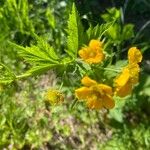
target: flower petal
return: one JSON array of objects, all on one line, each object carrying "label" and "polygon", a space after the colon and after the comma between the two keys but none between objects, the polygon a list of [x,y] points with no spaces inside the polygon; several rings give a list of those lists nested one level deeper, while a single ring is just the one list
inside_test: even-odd
[{"label": "flower petal", "polygon": [[92,86],[98,83],[96,81],[91,79],[87,76],[85,76],[81,81],[83,85],[84,85],[88,87]]},{"label": "flower petal", "polygon": [[78,53],[80,57],[84,60],[86,60],[88,58],[88,54],[90,50],[89,49],[88,47],[82,47],[84,48],[80,49]]},{"label": "flower petal", "polygon": [[101,49],[103,43],[98,40],[94,40],[94,39],[90,41],[89,46],[90,48],[95,49]]},{"label": "flower petal", "polygon": [[130,73],[130,81],[134,84],[138,83],[139,79],[139,75],[140,69],[138,64],[129,64],[128,66]]},{"label": "flower petal", "polygon": [[75,94],[78,99],[86,99],[91,93],[92,92],[90,88],[86,87],[82,87],[80,88],[75,90]]},{"label": "flower petal", "polygon": [[138,63],[142,61],[142,55],[140,51],[140,50],[135,47],[133,47],[129,49],[128,53],[128,57],[129,63]]},{"label": "flower petal", "polygon": [[103,107],[102,102],[102,100],[98,99],[96,99],[92,98],[94,99],[90,98],[86,100],[88,101],[86,103],[88,107],[88,108],[93,109],[99,110],[100,109]]},{"label": "flower petal", "polygon": [[103,106],[107,108],[108,109],[112,109],[115,105],[115,103],[111,96],[105,95],[104,97],[103,95],[103,99],[102,103],[103,101]]},{"label": "flower petal", "polygon": [[91,63],[95,64],[94,63],[96,64],[97,63],[99,63],[104,60],[105,56],[102,52],[97,52],[95,56],[93,57],[88,57],[85,61],[90,64],[93,64]]},{"label": "flower petal", "polygon": [[101,94],[101,91],[106,94],[111,95],[113,94],[112,89],[110,86],[103,84],[98,84],[98,86]]},{"label": "flower petal", "polygon": [[129,71],[129,69],[128,68],[124,68],[122,72],[119,76],[119,77],[116,78],[114,82],[115,82],[116,86],[124,86],[128,81],[130,76]]},{"label": "flower petal", "polygon": [[122,97],[124,97],[130,94],[131,94],[132,90],[132,83],[131,82],[127,82],[124,86],[116,88],[116,92],[115,92],[117,96]]}]

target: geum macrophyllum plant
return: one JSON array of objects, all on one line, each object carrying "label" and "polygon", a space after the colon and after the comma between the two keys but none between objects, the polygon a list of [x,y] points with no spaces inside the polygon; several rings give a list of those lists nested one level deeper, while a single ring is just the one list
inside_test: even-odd
[{"label": "geum macrophyllum plant", "polygon": [[[7,84],[12,83],[15,81],[32,76],[36,76],[42,74],[51,69],[55,69],[54,70],[59,79],[60,87],[64,88],[67,92],[75,89],[75,96],[80,100],[84,100],[89,108],[97,110],[103,108],[112,109],[115,105],[115,99],[114,95],[121,97],[129,95],[132,91],[134,85],[138,83],[139,74],[140,68],[138,64],[142,59],[142,55],[140,51],[135,47],[130,48],[128,52],[128,65],[121,70],[118,66],[112,63],[115,55],[109,41],[109,37],[104,37],[109,28],[113,26],[116,20],[100,25],[98,23],[95,27],[91,26],[86,30],[84,28],[81,22],[80,17],[76,9],[75,4],[73,4],[71,13],[69,15],[68,26],[66,30],[68,34],[66,40],[67,38],[66,46],[63,52],[63,55],[61,55],[60,51],[53,46],[48,43],[43,37],[39,37],[37,34],[32,32],[32,35],[37,42],[33,45],[24,47],[10,42],[10,45],[17,49],[19,53],[18,54],[23,57],[26,62],[31,67],[26,72],[20,75],[16,75],[13,71],[3,64],[0,64],[0,69],[2,68],[4,73],[2,77],[0,77],[0,83]],[[45,95],[46,102],[48,102],[52,105],[60,104],[64,101],[64,97],[62,93],[54,87],[49,89]],[[80,87],[78,82],[81,78],[81,82],[84,86]],[[117,61],[118,61],[120,53],[116,52]],[[108,74],[105,72],[109,72]]]}]

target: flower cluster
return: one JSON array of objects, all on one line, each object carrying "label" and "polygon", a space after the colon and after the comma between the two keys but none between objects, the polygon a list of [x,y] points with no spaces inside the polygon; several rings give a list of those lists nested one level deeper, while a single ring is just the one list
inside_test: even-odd
[{"label": "flower cluster", "polygon": [[[140,51],[140,50],[135,47],[133,47],[129,49],[128,54],[128,62],[129,62],[127,66],[123,68],[122,72],[115,78],[113,87],[109,86],[109,85],[97,83],[96,81],[91,79],[87,76],[83,77],[84,78],[80,81],[82,82],[83,86],[75,90],[75,94],[78,99],[80,100],[84,100],[86,103],[87,107],[98,110],[98,109],[105,108],[110,109],[114,107],[115,105],[113,98],[114,95],[121,97],[124,97],[130,94],[131,94],[134,85],[138,83],[140,68],[138,64],[142,61],[142,55]],[[93,64],[102,62],[105,59],[102,47],[102,42],[101,42],[97,40],[91,40],[88,47],[86,46],[79,50],[79,55],[86,63]]]},{"label": "flower cluster", "polygon": [[134,85],[138,83],[139,77],[140,68],[138,64],[139,63],[142,61],[142,55],[140,51],[135,47],[133,47],[129,49],[128,54],[128,58],[129,64],[124,68],[123,69],[121,74],[116,78],[114,82],[115,82],[115,86],[116,88],[115,92],[117,96],[124,97],[130,94],[131,94],[132,90]]}]

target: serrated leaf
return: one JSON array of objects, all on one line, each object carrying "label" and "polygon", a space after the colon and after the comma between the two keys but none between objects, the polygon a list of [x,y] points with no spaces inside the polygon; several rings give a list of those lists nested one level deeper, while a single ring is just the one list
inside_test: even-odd
[{"label": "serrated leaf", "polygon": [[60,58],[58,56],[55,52],[53,48],[45,41],[40,37],[38,37],[35,33],[34,36],[37,41],[37,45],[33,45],[29,47],[24,47],[10,42],[11,45],[17,49],[18,49],[18,53],[29,63],[30,63],[32,67],[28,71],[23,74],[16,77],[16,79],[20,79],[34,75],[38,75],[56,66],[58,66],[63,63],[61,61],[60,63]]},{"label": "serrated leaf", "polygon": [[41,74],[49,70],[50,69],[54,68],[55,67],[60,66],[57,64],[49,64],[45,65],[47,64],[44,65],[34,66],[27,71],[23,74],[16,77],[16,79],[21,79],[26,78],[30,76],[40,75]]},{"label": "serrated leaf", "polygon": [[122,36],[124,40],[127,40],[133,37],[134,37],[134,29],[133,31],[134,25],[132,24],[128,24],[124,26],[123,29]]},{"label": "serrated leaf", "polygon": [[68,25],[67,34],[68,32],[67,42],[67,46],[68,50],[66,52],[71,56],[74,58],[75,57],[77,57],[77,52],[79,48],[82,45],[83,41],[82,43],[83,39],[83,27],[81,23],[80,18],[76,9],[75,4],[72,5],[72,10],[70,15],[69,16]]},{"label": "serrated leaf", "polygon": [[109,22],[113,21],[114,20],[120,20],[121,15],[121,11],[117,9],[114,7],[113,8],[107,9],[107,13],[101,15],[101,17],[102,17],[104,21]]},{"label": "serrated leaf", "polygon": [[56,64],[47,64],[49,65],[45,65],[35,66],[33,67],[25,73],[33,75],[38,75],[43,73],[49,70],[50,69],[54,68],[55,67],[59,65]]},{"label": "serrated leaf", "polygon": [[94,27],[90,26],[88,30],[87,29],[86,33],[88,37],[88,41],[92,39],[96,39],[100,38],[101,40],[101,38],[105,33],[114,23],[114,21],[111,22],[99,25],[97,25]]},{"label": "serrated leaf", "polygon": [[118,72],[114,70],[119,70],[114,66],[112,65],[107,67],[110,67],[108,68],[113,70],[106,70],[104,72],[104,76],[109,80],[113,81],[113,77],[114,78],[117,76]]},{"label": "serrated leaf", "polygon": [[16,77],[12,70],[7,67],[7,66],[1,63],[0,64],[0,83],[4,84],[8,84],[14,81]]},{"label": "serrated leaf", "polygon": [[37,45],[33,45],[30,47],[25,47],[18,45],[14,43],[12,43],[10,44],[19,50],[19,52],[18,53],[29,63],[32,65],[47,64],[58,64],[59,62],[59,58],[52,47],[46,42],[41,38],[37,36],[35,37],[37,40]]},{"label": "serrated leaf", "polygon": [[115,24],[108,29],[107,33],[109,37],[113,40],[117,41],[119,39],[120,41],[121,37],[121,34],[120,36],[121,30],[120,24],[119,26],[116,22]]},{"label": "serrated leaf", "polygon": [[121,60],[117,61],[115,65],[117,67],[115,68],[121,69],[127,65],[128,63],[128,61],[126,60]]},{"label": "serrated leaf", "polygon": [[51,27],[54,29],[55,27],[55,20],[54,15],[49,7],[46,11],[46,15],[48,22],[48,23],[50,26]]},{"label": "serrated leaf", "polygon": [[47,55],[48,56],[54,60],[59,60],[59,58],[54,49],[52,49],[54,48],[50,46],[43,38],[36,36],[37,41],[37,45],[41,50],[42,51],[46,53]]},{"label": "serrated leaf", "polygon": [[0,79],[0,84],[9,84],[13,82],[14,80],[15,79],[10,79],[6,78],[4,79]]}]

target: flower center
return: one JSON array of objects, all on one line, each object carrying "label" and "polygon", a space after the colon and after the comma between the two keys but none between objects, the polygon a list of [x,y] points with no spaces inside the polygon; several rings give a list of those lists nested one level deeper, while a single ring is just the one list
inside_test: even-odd
[{"label": "flower center", "polygon": [[94,57],[96,54],[97,53],[92,51],[89,53],[89,57]]},{"label": "flower center", "polygon": [[93,86],[92,89],[93,90],[92,94],[92,98],[96,100],[100,99],[102,95],[102,94],[96,86]]}]

